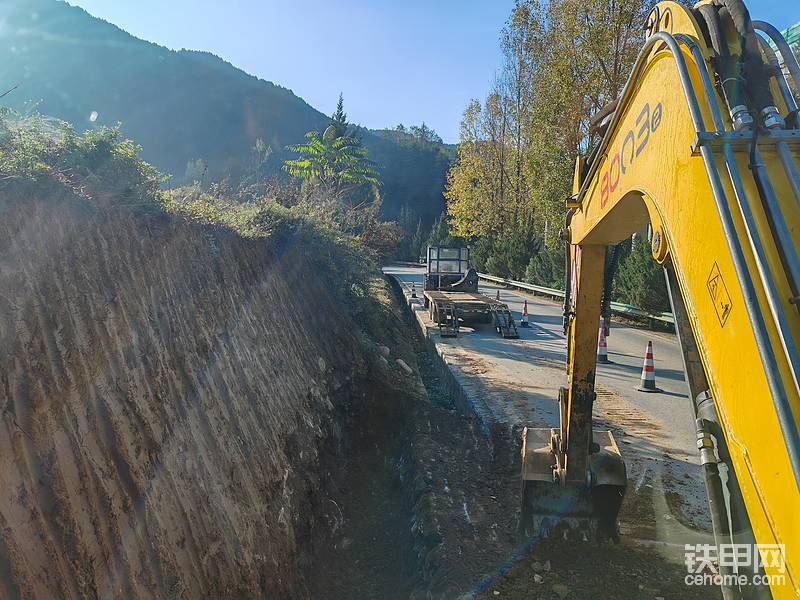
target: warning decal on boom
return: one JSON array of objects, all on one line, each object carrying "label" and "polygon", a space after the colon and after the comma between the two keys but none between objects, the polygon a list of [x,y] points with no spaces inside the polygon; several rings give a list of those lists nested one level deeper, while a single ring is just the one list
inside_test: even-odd
[{"label": "warning decal on boom", "polygon": [[731,299],[720,273],[717,263],[715,262],[712,268],[707,284],[708,289],[721,326],[724,326],[730,313],[732,305]]}]

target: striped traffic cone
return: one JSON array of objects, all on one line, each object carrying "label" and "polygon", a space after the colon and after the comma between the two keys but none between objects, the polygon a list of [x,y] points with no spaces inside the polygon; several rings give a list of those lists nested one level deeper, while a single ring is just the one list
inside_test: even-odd
[{"label": "striped traffic cone", "polygon": [[641,377],[640,385],[637,389],[638,391],[649,392],[657,392],[662,391],[656,387],[653,354],[652,342],[648,340]]},{"label": "striped traffic cone", "polygon": [[524,300],[524,302],[521,322],[520,323],[521,327],[529,327],[528,308],[527,300]]},{"label": "striped traffic cone", "polygon": [[496,300],[499,301],[500,301],[500,290],[498,289],[496,293]]},{"label": "striped traffic cone", "polygon": [[417,298],[416,290],[414,281],[413,283],[412,281],[411,296],[411,298]]},{"label": "striped traffic cone", "polygon": [[597,358],[597,363],[610,364],[612,361],[609,360],[607,352],[607,342],[605,333],[605,329],[603,325],[600,326]]}]

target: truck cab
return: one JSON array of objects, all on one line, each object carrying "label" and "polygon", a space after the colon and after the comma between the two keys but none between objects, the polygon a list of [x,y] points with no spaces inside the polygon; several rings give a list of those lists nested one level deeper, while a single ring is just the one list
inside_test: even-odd
[{"label": "truck cab", "polygon": [[469,247],[429,246],[427,250],[427,266],[423,281],[423,291],[478,292],[478,276],[476,271],[471,267]]}]

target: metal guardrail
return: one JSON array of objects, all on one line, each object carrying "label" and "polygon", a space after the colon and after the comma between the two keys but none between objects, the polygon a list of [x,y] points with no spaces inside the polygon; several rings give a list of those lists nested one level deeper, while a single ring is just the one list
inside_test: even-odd
[{"label": "metal guardrail", "polygon": [[[653,320],[674,325],[674,317],[672,313],[666,312],[651,313],[630,305],[617,302],[611,302],[611,308],[613,313],[623,316],[639,319]],[[502,284],[508,287],[516,288],[547,296],[564,299],[565,291],[526,283],[494,276],[482,273],[478,273],[480,279]]]}]

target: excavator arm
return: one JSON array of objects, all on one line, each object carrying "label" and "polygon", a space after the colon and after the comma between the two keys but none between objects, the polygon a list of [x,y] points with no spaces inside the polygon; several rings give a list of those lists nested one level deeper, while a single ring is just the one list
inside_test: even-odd
[{"label": "excavator arm", "polygon": [[[578,159],[564,236],[570,257],[565,315],[568,339],[567,386],[560,394],[562,422],[557,432],[527,429],[523,443],[523,519],[530,526],[532,514],[543,507],[534,499],[549,466],[556,486],[582,481],[579,494],[593,498],[598,487],[614,520],[624,491],[612,446],[592,432],[596,353],[606,249],[651,226],[652,256],[665,267],[697,423],[698,446],[706,473],[714,527],[720,543],[748,540],[779,547],[785,560],[763,566],[768,576],[784,574],[770,590],[774,598],[800,597],[800,354],[800,131],[797,127],[797,103],[772,51],[756,28],[774,38],[780,49],[782,40],[774,29],[764,23],[752,23],[741,0],[702,1],[692,10],[670,0],[656,5],[648,20],[648,37],[621,96],[605,119],[603,140],[588,160]],[[791,74],[800,77],[795,58],[784,47],[783,58]],[[723,494],[717,466],[723,463],[731,470]],[[749,593],[723,589],[726,598]],[[612,461],[594,458],[607,450]],[[609,493],[603,482],[615,485],[616,495]],[[601,469],[610,467],[611,479]]]}]

